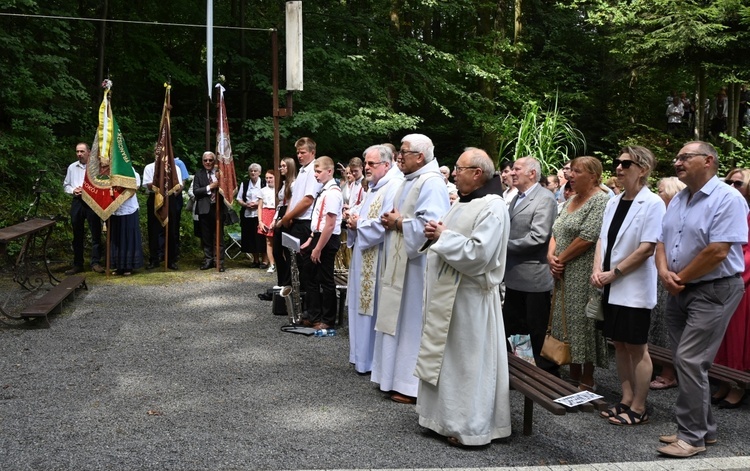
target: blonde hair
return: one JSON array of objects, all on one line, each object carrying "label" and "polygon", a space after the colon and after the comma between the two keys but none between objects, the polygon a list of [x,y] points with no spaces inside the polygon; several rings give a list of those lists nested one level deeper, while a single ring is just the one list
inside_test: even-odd
[{"label": "blonde hair", "polygon": [[316,167],[320,167],[324,169],[332,169],[334,168],[334,164],[333,159],[327,156],[322,156],[315,159],[315,163],[314,166]]},{"label": "blonde hair", "polygon": [[571,166],[578,166],[582,168],[586,171],[596,176],[595,182],[597,185],[601,183],[601,176],[603,171],[603,167],[601,163],[597,158],[590,156],[581,156],[574,159],[570,162]]},{"label": "blonde hair", "polygon": [[664,196],[667,198],[667,202],[671,200],[676,194],[687,186],[676,177],[674,176],[660,179],[657,189],[660,185],[663,189]]},{"label": "blonde hair", "polygon": [[740,174],[744,183],[745,191],[746,195],[745,196],[749,203],[750,201],[750,193],[747,191],[750,184],[750,169],[740,168],[736,168],[727,173],[725,180],[734,174]]}]

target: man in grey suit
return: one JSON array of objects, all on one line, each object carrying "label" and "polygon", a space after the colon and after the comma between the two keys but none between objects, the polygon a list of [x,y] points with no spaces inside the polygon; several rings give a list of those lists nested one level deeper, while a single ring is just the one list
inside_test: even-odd
[{"label": "man in grey suit", "polygon": [[547,252],[554,221],[557,215],[557,204],[553,194],[539,184],[541,169],[539,162],[531,157],[522,157],[515,162],[510,173],[514,186],[519,191],[509,204],[510,220],[510,232],[508,244],[505,279],[506,291],[503,310],[506,335],[519,334],[529,334],[536,363],[541,368],[551,372],[556,372],[556,365],[539,356],[543,343],[551,304],[550,293],[553,287],[553,281],[547,259]]}]

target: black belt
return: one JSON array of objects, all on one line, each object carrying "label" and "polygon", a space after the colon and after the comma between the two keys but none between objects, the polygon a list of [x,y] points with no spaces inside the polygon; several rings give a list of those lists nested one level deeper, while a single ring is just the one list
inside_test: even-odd
[{"label": "black belt", "polygon": [[306,219],[294,218],[293,221],[296,222],[309,222],[312,220],[310,219]]},{"label": "black belt", "polygon": [[692,283],[685,284],[685,288],[694,288],[712,283],[723,280],[728,280],[734,278],[739,278],[741,275],[738,273],[733,275],[709,280],[704,280]]}]

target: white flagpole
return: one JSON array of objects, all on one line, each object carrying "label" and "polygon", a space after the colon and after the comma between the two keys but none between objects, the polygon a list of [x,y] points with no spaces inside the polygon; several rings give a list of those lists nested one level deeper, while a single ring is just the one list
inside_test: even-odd
[{"label": "white flagpole", "polygon": [[207,31],[206,41],[207,75],[207,89],[209,101],[212,97],[212,81],[213,83],[212,74],[213,50],[213,0],[207,0]]}]

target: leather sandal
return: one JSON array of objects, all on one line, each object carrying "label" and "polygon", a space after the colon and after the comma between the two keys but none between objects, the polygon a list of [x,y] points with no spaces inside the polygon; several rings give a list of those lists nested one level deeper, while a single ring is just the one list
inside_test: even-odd
[{"label": "leather sandal", "polygon": [[609,421],[610,424],[620,426],[633,426],[645,424],[649,422],[649,417],[646,411],[640,414],[637,413],[630,409],[625,411],[621,414],[610,418]]},{"label": "leather sandal", "polygon": [[630,406],[622,403],[617,403],[611,408],[606,410],[600,411],[600,417],[607,419],[617,416],[622,413],[630,410]]}]

